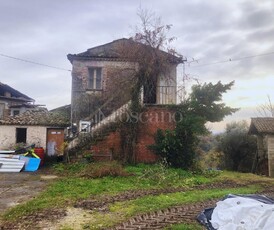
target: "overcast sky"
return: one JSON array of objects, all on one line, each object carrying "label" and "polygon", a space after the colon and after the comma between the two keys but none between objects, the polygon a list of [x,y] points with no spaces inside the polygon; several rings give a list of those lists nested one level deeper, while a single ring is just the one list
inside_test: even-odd
[{"label": "overcast sky", "polygon": [[[200,82],[216,82],[220,80],[225,84],[235,79],[235,87],[225,95],[224,100],[230,106],[241,108],[241,110],[232,116],[226,118],[225,122],[209,126],[216,131],[222,130],[226,121],[247,119],[259,115],[256,108],[259,105],[267,102],[267,94],[274,100],[274,0],[183,0],[148,0],[144,1],[136,0],[103,0],[99,1],[91,0],[57,0],[53,1],[45,0],[0,0],[0,54],[8,55],[70,70],[72,66],[65,56],[69,53],[77,53],[85,51],[89,48],[109,42],[122,37],[128,37],[133,34],[135,25],[139,23],[137,12],[139,7],[153,11],[156,15],[161,16],[164,23],[173,25],[169,35],[177,38],[173,45],[177,51],[189,59],[195,61],[185,66],[185,73],[192,77],[198,78]],[[48,68],[19,61],[0,56],[0,81],[9,85],[35,99],[37,104],[45,104],[50,109],[70,103],[71,76],[69,71]],[[183,67],[178,67],[178,80],[182,79]]]}]

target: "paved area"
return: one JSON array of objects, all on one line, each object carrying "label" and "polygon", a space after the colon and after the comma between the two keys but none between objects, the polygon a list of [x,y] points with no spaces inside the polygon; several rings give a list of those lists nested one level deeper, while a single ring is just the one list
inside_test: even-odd
[{"label": "paved area", "polygon": [[0,173],[0,213],[2,213],[8,208],[24,202],[36,196],[40,192],[44,189],[48,181],[45,176],[45,178],[39,173],[35,173],[22,172],[18,173]]}]

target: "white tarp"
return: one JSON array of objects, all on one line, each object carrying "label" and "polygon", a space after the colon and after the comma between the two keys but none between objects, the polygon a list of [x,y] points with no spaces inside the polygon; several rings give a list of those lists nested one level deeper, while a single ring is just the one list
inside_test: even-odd
[{"label": "white tarp", "polygon": [[223,230],[270,230],[274,229],[274,204],[269,204],[261,202],[257,200],[246,197],[232,197],[218,202],[212,213],[210,221],[214,229]]}]

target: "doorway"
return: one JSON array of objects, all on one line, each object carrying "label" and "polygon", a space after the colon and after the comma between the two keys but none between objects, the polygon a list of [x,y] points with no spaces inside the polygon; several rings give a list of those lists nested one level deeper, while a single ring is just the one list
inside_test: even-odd
[{"label": "doorway", "polygon": [[64,135],[64,129],[50,128],[48,129],[47,130],[47,155],[50,156],[58,156],[63,155],[63,151]]}]

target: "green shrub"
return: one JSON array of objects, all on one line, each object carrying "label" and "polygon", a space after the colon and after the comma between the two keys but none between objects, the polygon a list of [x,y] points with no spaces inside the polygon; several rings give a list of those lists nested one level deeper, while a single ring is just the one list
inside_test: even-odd
[{"label": "green shrub", "polygon": [[257,148],[256,139],[255,137],[248,134],[248,130],[249,128],[248,124],[244,121],[240,122],[233,122],[227,125],[226,130],[224,134],[220,135],[219,139],[218,150],[224,153],[224,158],[225,168],[229,170],[244,172],[251,172],[254,159]]},{"label": "green shrub", "polygon": [[197,135],[207,132],[203,124],[204,122],[203,118],[196,116],[188,116],[188,115],[181,120],[181,121],[177,122],[175,130],[171,131],[171,130],[162,131],[164,130],[157,130],[155,137],[155,144],[148,147],[154,151],[154,152],[167,160],[171,167],[186,169],[190,169],[194,162],[195,158],[195,152],[198,141]]},{"label": "green shrub", "polygon": [[208,169],[224,169],[224,163],[225,165],[224,158],[224,154],[221,152],[215,150],[211,150],[208,152],[203,154],[200,158],[200,164],[201,164],[203,168]]}]

